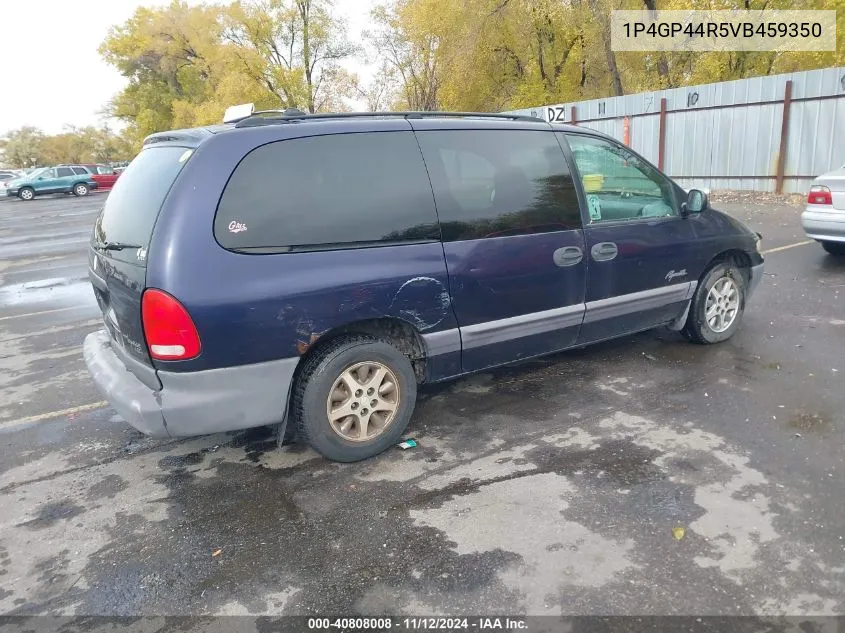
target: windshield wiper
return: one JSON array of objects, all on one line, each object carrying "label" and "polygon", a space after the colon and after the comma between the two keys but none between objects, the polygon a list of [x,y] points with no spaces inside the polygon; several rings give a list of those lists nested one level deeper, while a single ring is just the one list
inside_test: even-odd
[{"label": "windshield wiper", "polygon": [[136,249],[143,248],[142,245],[119,242],[110,242],[95,242],[95,248],[106,251],[120,251],[126,249]]}]

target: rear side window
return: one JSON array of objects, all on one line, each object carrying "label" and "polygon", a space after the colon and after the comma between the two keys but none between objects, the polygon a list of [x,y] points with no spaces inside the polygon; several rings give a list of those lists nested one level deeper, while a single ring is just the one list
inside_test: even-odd
[{"label": "rear side window", "polygon": [[74,175],[74,173],[71,168],[67,167],[61,167],[57,168],[57,176],[61,178],[62,177],[66,177]]},{"label": "rear side window", "polygon": [[102,242],[119,242],[144,247],[148,245],[156,219],[166,196],[179,173],[193,152],[183,147],[163,147],[151,147],[143,150],[130,164],[115,184],[106,201],[102,212],[95,225],[95,237]]},{"label": "rear side window", "polygon": [[226,249],[272,252],[320,249],[439,239],[439,231],[432,193],[418,145],[411,131],[344,134],[293,139],[271,143],[255,149],[242,160],[232,175],[222,195],[215,219],[214,232],[219,243]]},{"label": "rear side window", "polygon": [[74,167],[72,168],[71,168],[76,175],[88,175],[89,172],[84,168],[82,167]]},{"label": "rear side window", "polygon": [[572,178],[560,146],[553,133],[538,131],[500,130],[450,130],[417,132],[434,189],[444,242],[578,229],[581,225],[579,205]]}]

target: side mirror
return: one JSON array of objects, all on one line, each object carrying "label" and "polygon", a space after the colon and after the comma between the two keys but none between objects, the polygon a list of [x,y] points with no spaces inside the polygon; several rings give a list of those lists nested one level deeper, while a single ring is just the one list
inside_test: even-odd
[{"label": "side mirror", "polygon": [[696,189],[691,189],[688,193],[686,202],[684,204],[684,209],[686,213],[702,213],[708,206],[708,199],[705,193]]}]

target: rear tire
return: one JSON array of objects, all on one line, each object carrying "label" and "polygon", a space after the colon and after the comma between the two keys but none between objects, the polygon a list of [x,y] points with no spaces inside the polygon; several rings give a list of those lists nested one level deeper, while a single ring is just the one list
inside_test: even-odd
[{"label": "rear tire", "polygon": [[415,406],[417,385],[414,371],[409,359],[392,345],[369,336],[351,336],[335,340],[306,360],[294,390],[292,405],[293,420],[301,437],[315,450],[328,459],[341,462],[354,462],[377,455],[396,443],[406,429]]},{"label": "rear tire", "polygon": [[739,327],[745,307],[746,277],[733,262],[721,262],[709,269],[703,277],[694,294],[687,321],[682,332],[692,341],[699,344],[715,344],[730,339]]},{"label": "rear tire", "polygon": [[832,255],[845,256],[845,242],[820,241],[821,245],[825,251]]},{"label": "rear tire", "polygon": [[78,183],[74,185],[74,186],[72,191],[74,195],[78,197],[82,197],[87,196],[89,192],[89,188],[87,184],[83,183]]},{"label": "rear tire", "polygon": [[19,198],[25,201],[30,201],[34,199],[35,195],[34,190],[29,187],[25,187],[20,189],[18,193]]}]

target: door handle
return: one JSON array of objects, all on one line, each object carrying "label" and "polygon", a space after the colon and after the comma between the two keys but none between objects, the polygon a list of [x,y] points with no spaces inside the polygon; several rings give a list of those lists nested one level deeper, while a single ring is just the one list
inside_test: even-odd
[{"label": "door handle", "polygon": [[614,259],[618,253],[618,249],[616,244],[611,242],[602,242],[594,245],[591,249],[591,256],[596,261],[609,261]]},{"label": "door handle", "polygon": [[577,247],[569,246],[560,248],[554,251],[553,256],[554,263],[559,267],[566,267],[575,265],[581,262],[583,258],[583,251]]}]

